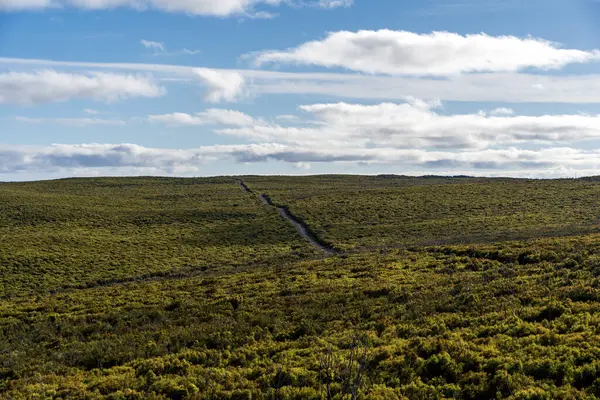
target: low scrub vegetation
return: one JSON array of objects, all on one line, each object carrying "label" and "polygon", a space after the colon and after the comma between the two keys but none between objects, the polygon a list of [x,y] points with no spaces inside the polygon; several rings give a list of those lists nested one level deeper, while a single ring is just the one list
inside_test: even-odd
[{"label": "low scrub vegetation", "polygon": [[600,223],[600,202],[593,200],[600,197],[600,178],[572,180],[540,180],[445,178],[434,177],[418,178],[387,176],[372,177],[350,176],[325,176],[321,177],[250,177],[245,180],[248,185],[258,191],[268,192],[275,201],[287,205],[291,211],[305,221],[326,240],[348,250],[365,250],[412,245],[457,244],[558,236],[596,232]]},{"label": "low scrub vegetation", "polygon": [[[255,193],[268,193],[277,204],[285,204],[325,238],[347,252],[328,257],[298,235],[294,227],[232,179],[99,179],[1,185],[0,310],[0,397],[10,399],[52,398],[77,399],[600,399],[600,250],[594,181],[516,181],[517,187],[537,187],[537,193],[558,192],[532,207],[507,184],[495,180],[327,177],[315,178],[244,178]],[[457,212],[456,221],[479,208],[482,227],[473,243],[460,243],[442,216]],[[405,193],[427,193],[444,204],[425,203],[407,229],[408,239],[398,236],[397,220],[410,220],[403,196],[419,196]],[[511,197],[515,202],[511,207],[535,213],[530,226],[494,214],[495,202]],[[379,206],[371,191],[379,191],[393,220],[376,220],[364,237],[354,236]],[[315,204],[335,208],[339,222]],[[427,230],[417,230],[418,220],[431,222]],[[476,201],[487,184],[489,200]],[[490,240],[501,232],[508,240]],[[579,190],[580,202],[574,200],[573,188]],[[342,203],[329,203],[336,193]],[[547,225],[539,214],[547,210]]]}]

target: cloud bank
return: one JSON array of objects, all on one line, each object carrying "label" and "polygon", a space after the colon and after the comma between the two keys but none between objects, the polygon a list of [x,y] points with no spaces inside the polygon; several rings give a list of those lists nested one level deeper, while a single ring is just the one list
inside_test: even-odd
[{"label": "cloud bank", "polygon": [[429,75],[444,76],[475,72],[516,72],[527,68],[548,69],[559,69],[571,63],[585,63],[600,59],[600,50],[586,51],[571,49],[562,49],[556,44],[542,39],[532,38],[520,38],[513,36],[501,36],[495,37],[484,34],[463,35],[447,32],[433,32],[429,34],[420,34],[411,32],[386,30],[372,31],[364,30],[356,32],[342,31],[329,33],[325,39],[305,43],[297,47],[281,51],[274,50],[262,51],[252,56],[256,65],[262,65],[272,63],[314,65],[331,68],[337,67],[369,74],[410,75],[424,76]]},{"label": "cloud bank", "polygon": [[[447,115],[438,111],[439,104],[414,99],[406,103],[385,103],[369,105],[342,103],[302,105],[299,109],[309,114],[308,118],[291,126],[284,126],[255,119],[249,116],[237,119],[238,123],[228,124],[225,120],[219,121],[224,125],[239,125],[217,129],[220,134],[239,137],[257,142],[275,142],[304,147],[325,148],[370,148],[427,149],[486,149],[493,146],[519,145],[523,143],[548,145],[596,139],[600,139],[600,115],[554,115],[530,116],[512,115],[510,109],[496,109],[489,113],[483,112],[468,114]],[[205,121],[206,117],[197,116],[198,120]]]},{"label": "cloud bank", "polygon": [[161,174],[172,174],[201,173],[203,166],[216,160],[228,160],[247,163],[263,162],[269,160],[290,163],[297,167],[317,163],[334,162],[339,163],[393,165],[409,170],[433,173],[437,171],[468,170],[478,175],[527,175],[528,171],[542,172],[546,177],[559,176],[574,176],[579,170],[591,173],[600,173],[600,151],[584,151],[567,147],[543,149],[538,151],[510,148],[497,150],[471,151],[462,153],[437,151],[391,149],[312,149],[276,144],[264,144],[209,146],[185,150],[150,148],[132,144],[85,144],[81,145],[55,145],[42,147],[22,146],[0,146],[0,173],[22,173],[44,171],[48,173],[82,171],[93,174],[108,170],[129,172],[143,170]]},{"label": "cloud bank", "polygon": [[[251,145],[209,146],[191,151],[197,158],[234,161],[240,163],[256,163],[276,161],[304,167],[317,164],[344,164],[354,166],[395,166],[400,171],[421,171],[425,173],[456,173],[472,170],[479,174],[498,175],[505,174],[527,176],[528,171],[536,171],[536,176],[575,176],[581,171],[600,171],[600,149],[588,150],[585,141],[600,139],[600,116],[579,114],[528,116],[515,114],[514,110],[502,108],[468,114],[444,114],[440,102],[429,102],[417,99],[411,99],[404,103],[383,103],[371,105],[340,103],[313,104],[300,106],[306,118],[284,116],[270,121],[232,110],[212,109],[195,114],[177,113],[149,116],[152,123],[189,127],[213,125],[216,133],[255,142]],[[572,145],[579,142],[583,143],[580,149]],[[285,121],[287,125],[280,125],[278,121]]]},{"label": "cloud bank", "polygon": [[210,101],[236,101],[249,95],[298,94],[311,94],[333,96],[350,99],[389,100],[398,101],[410,96],[419,98],[451,101],[524,103],[529,102],[552,103],[600,103],[600,74],[576,75],[547,75],[527,73],[483,73],[449,76],[442,79],[431,77],[383,76],[362,75],[351,73],[311,73],[258,70],[213,69],[163,64],[80,62],[9,58],[0,58],[0,66],[13,69],[46,68],[77,70],[128,71],[161,75],[167,80],[198,80],[209,89],[205,97]]},{"label": "cloud bank", "polygon": [[89,99],[106,102],[112,102],[128,98],[141,97],[153,98],[165,95],[165,89],[155,84],[151,78],[143,76],[108,73],[92,73],[82,74],[58,72],[53,70],[44,70],[35,72],[10,72],[0,74],[0,104],[16,104],[29,105],[65,101],[73,99]]}]

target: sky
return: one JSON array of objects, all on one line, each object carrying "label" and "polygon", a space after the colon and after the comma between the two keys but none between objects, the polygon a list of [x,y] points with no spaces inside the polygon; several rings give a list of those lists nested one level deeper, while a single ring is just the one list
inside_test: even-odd
[{"label": "sky", "polygon": [[532,178],[569,178],[600,175],[600,24],[600,2],[596,0],[279,0],[0,0],[0,182],[91,176],[161,176],[359,174],[506,176]]}]

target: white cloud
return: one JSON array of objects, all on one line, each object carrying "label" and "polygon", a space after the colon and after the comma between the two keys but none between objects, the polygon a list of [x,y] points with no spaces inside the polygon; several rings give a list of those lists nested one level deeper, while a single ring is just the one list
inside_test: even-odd
[{"label": "white cloud", "polygon": [[233,110],[217,109],[209,109],[199,114],[200,116],[209,120],[213,123],[218,124],[238,126],[247,126],[255,124],[259,124],[264,123],[260,120],[257,120],[250,116],[241,112]]},{"label": "white cloud", "polygon": [[[273,72],[273,76],[264,76],[254,79],[252,88],[256,94],[309,94],[335,96],[342,98],[361,99],[403,100],[411,96],[426,99],[443,99],[447,101],[526,103],[530,102],[549,103],[600,103],[600,75],[557,76],[516,73],[488,73],[461,75],[441,79],[406,77],[372,76],[345,74],[310,74]],[[253,76],[258,75],[253,71],[245,71],[245,75]]]},{"label": "white cloud", "polygon": [[245,80],[243,76],[236,72],[217,70],[202,68],[195,68],[193,72],[199,77],[208,88],[204,98],[208,102],[212,103],[229,102],[233,102],[238,100],[244,96]]},{"label": "white cloud", "polygon": [[388,148],[366,149],[348,149],[342,148],[322,149],[306,148],[291,146],[276,146],[270,144],[250,146],[222,146],[219,152],[232,156],[239,162],[263,162],[269,160],[276,160],[294,164],[301,163],[348,163],[370,165],[376,164],[405,166],[434,169],[464,169],[487,170],[491,171],[516,169],[520,170],[552,168],[580,168],[600,170],[599,150],[589,151],[565,147],[561,148],[548,148],[535,151],[515,148],[492,150],[456,152],[444,151],[429,151],[417,149],[396,149]]},{"label": "white cloud", "polygon": [[193,55],[197,55],[203,52],[200,50],[191,50],[186,48],[176,51],[168,51],[166,46],[163,42],[159,42],[144,40],[140,40],[141,44],[147,49],[154,50],[153,56],[172,56]]},{"label": "white cloud", "polygon": [[497,108],[491,111],[490,110],[490,115],[514,115],[515,111],[509,108]]},{"label": "white cloud", "polygon": [[507,36],[494,37],[485,34],[463,35],[447,32],[434,32],[430,34],[420,34],[404,31],[381,30],[377,31],[362,30],[357,32],[341,31],[329,33],[325,39],[305,43],[297,47],[283,51],[269,50],[252,55],[256,64],[279,63],[314,65],[329,67],[338,67],[371,74],[412,75],[422,76],[429,75],[445,76],[471,72],[516,72],[527,68],[558,69],[572,63],[586,63],[600,58],[600,51],[585,51],[573,49],[562,49],[556,44],[542,39]]},{"label": "white cloud", "polygon": [[176,54],[193,55],[200,54],[203,52],[200,50],[192,50],[185,48],[184,48],[180,51],[175,53],[176,56]]},{"label": "white cloud", "polygon": [[45,70],[34,72],[10,72],[0,74],[0,104],[34,104],[64,101],[72,99],[90,99],[107,102],[112,102],[117,100],[135,97],[158,97],[164,94],[164,89],[156,85],[150,77],[107,73],[100,73],[78,74],[57,72],[53,70]]},{"label": "white cloud", "polygon": [[243,18],[256,19],[272,19],[276,18],[279,14],[263,11],[256,11],[258,12],[246,13]]},{"label": "white cloud", "polygon": [[208,123],[200,117],[184,113],[175,112],[177,113],[164,114],[160,115],[150,115],[148,118],[149,121],[153,123],[161,123],[170,126],[194,126],[205,125]]},{"label": "white cloud", "polygon": [[[297,94],[311,94],[333,96],[352,99],[401,100],[411,97],[431,100],[442,99],[446,101],[491,102],[519,103],[528,102],[553,103],[600,103],[600,74],[576,75],[539,75],[528,73],[483,73],[452,76],[441,79],[423,77],[379,76],[372,76],[349,73],[296,73],[248,69],[244,70],[200,69],[213,72],[207,75],[235,76],[234,81],[243,81],[235,98],[240,99],[248,95]],[[114,71],[131,71],[151,73],[163,81],[186,81],[198,79],[197,68],[179,65],[130,63],[98,63],[9,58],[0,58],[0,66],[12,69],[23,69],[37,67],[72,69],[88,69]],[[227,82],[220,78],[221,83],[209,87],[209,99],[219,98],[220,93],[235,92],[235,90],[225,90]],[[205,84],[209,84],[210,80],[200,79]]]},{"label": "white cloud", "polygon": [[343,7],[345,8],[349,7],[353,5],[354,0],[319,0],[317,4],[319,6],[318,7],[326,9],[331,9]]},{"label": "white cloud", "polygon": [[83,111],[84,114],[91,115],[101,115],[112,114],[112,112],[108,111],[104,111],[96,109],[84,108]]},{"label": "white cloud", "polygon": [[179,113],[175,113],[159,115],[149,115],[148,120],[153,123],[161,123],[170,126],[190,126],[213,125],[246,126],[261,125],[263,122],[241,112],[232,110],[220,109],[210,109],[196,114]]},{"label": "white cloud", "polygon": [[298,169],[303,170],[309,171],[312,167],[313,166],[309,163],[301,162],[299,162],[293,165]]},{"label": "white cloud", "polygon": [[196,159],[195,153],[181,150],[153,149],[131,144],[82,144],[80,145],[55,145],[44,147],[10,147],[0,150],[0,170],[5,172],[31,170],[53,170],[65,168],[71,169],[82,168],[131,167],[140,168],[149,167],[153,168],[157,167],[166,170],[172,170],[177,167],[182,166],[196,167],[202,164],[202,159]]},{"label": "white cloud", "polygon": [[246,138],[258,142],[272,141],[296,146],[320,148],[388,148],[411,149],[484,149],[494,145],[513,145],[526,142],[542,144],[563,143],[591,139],[600,139],[600,115],[555,115],[533,116],[488,115],[481,113],[454,115],[446,115],[434,111],[438,104],[412,100],[407,104],[386,103],[370,105],[339,103],[306,105],[299,108],[311,115],[310,121],[320,122],[314,127],[282,126],[274,124],[258,124],[232,128],[218,129],[218,133]]},{"label": "white cloud", "polygon": [[172,174],[199,173],[206,164],[226,160],[242,163],[256,163],[271,160],[289,163],[293,166],[302,168],[311,163],[344,163],[370,165],[396,165],[400,171],[418,169],[424,173],[444,171],[449,174],[467,170],[477,175],[523,175],[531,171],[537,175],[552,176],[563,176],[566,170],[570,176],[579,175],[584,171],[588,174],[600,173],[600,152],[568,148],[550,148],[534,151],[515,148],[496,150],[453,152],[397,149],[315,149],[264,143],[266,144],[207,146],[194,149],[171,149],[151,148],[130,144],[99,144],[57,145],[38,147],[0,145],[0,174],[41,172],[52,173],[59,171],[72,175],[82,171],[87,174],[101,174],[105,171],[116,171],[120,174],[135,174],[141,171],[151,171],[158,174]]},{"label": "white cloud", "polygon": [[279,115],[275,117],[278,120],[290,122],[295,122],[299,120],[299,117],[295,115]]},{"label": "white cloud", "polygon": [[15,119],[20,122],[35,124],[56,124],[74,127],[85,127],[94,125],[107,126],[121,126],[126,125],[126,122],[122,120],[112,119],[88,118],[33,118],[18,116]]},{"label": "white cloud", "polygon": [[[340,103],[304,105],[299,108],[307,114],[307,118],[294,121],[298,126],[282,126],[233,110],[212,108],[195,114],[178,113],[148,116],[148,121],[173,126],[215,126],[215,133],[240,137],[257,143],[251,144],[206,146],[194,149],[155,149],[129,144],[56,145],[38,148],[0,146],[0,172],[11,173],[22,171],[99,171],[103,170],[140,171],[152,168],[157,172],[176,174],[185,171],[200,172],[205,164],[219,162],[256,163],[271,161],[287,163],[296,168],[306,169],[315,164],[347,164],[353,166],[396,166],[402,171],[420,171],[424,173],[461,173],[474,170],[477,174],[555,176],[588,174],[600,170],[600,150],[567,147],[581,140],[600,138],[600,116],[583,114],[565,115],[523,116],[495,110],[497,115],[482,113],[447,115],[439,102],[429,102],[410,99],[405,103],[384,103],[372,105]],[[20,121],[34,123],[61,123],[79,126],[97,123],[103,125],[105,120],[78,118],[33,119],[20,117]],[[528,149],[518,148],[524,144]]]},{"label": "white cloud", "polygon": [[166,49],[164,43],[160,42],[151,41],[145,40],[142,39],[140,42],[146,49],[150,49],[162,52],[166,52]]}]

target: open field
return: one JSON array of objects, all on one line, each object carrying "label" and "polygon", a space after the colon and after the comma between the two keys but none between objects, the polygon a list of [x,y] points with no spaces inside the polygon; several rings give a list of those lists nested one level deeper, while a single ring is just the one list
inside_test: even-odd
[{"label": "open field", "polygon": [[393,177],[329,176],[325,177],[288,178],[250,177],[245,179],[250,187],[270,193],[273,199],[288,206],[290,210],[300,216],[324,238],[345,249],[368,249],[414,245],[448,243],[471,243],[595,232],[600,224],[600,201],[593,200],[600,198],[600,179],[562,180],[533,180],[456,178],[452,179],[435,177],[421,178]]},{"label": "open field", "polygon": [[144,279],[158,276],[197,273],[264,263],[269,264],[306,257],[316,252],[270,209],[260,206],[260,201],[244,193],[232,180],[115,179],[73,180],[26,184],[4,184],[0,186],[0,219],[2,246],[0,250],[0,265],[7,268],[0,278],[2,296],[16,296],[75,287],[86,287],[122,280]]},{"label": "open field", "polygon": [[[251,192],[244,192],[235,178],[190,179],[124,178],[85,179],[0,185],[0,397],[10,399],[51,398],[90,399],[592,399],[600,397],[600,179],[548,181],[334,176],[301,178],[242,177]],[[328,255],[302,237],[291,223],[257,197],[265,192],[275,205],[283,206],[339,253]]]}]

